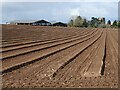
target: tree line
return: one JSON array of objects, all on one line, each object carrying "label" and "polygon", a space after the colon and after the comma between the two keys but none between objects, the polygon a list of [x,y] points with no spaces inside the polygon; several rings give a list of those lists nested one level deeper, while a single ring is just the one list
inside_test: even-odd
[{"label": "tree line", "polygon": [[108,27],[115,28],[120,27],[120,21],[115,20],[114,22],[113,20],[113,24],[109,19],[106,24],[105,18],[98,18],[92,17],[91,20],[87,20],[86,18],[82,18],[81,16],[77,16],[76,18],[72,19],[68,22],[68,26],[71,27],[89,27],[100,28],[98,27],[102,28],[100,27],[104,28]]}]

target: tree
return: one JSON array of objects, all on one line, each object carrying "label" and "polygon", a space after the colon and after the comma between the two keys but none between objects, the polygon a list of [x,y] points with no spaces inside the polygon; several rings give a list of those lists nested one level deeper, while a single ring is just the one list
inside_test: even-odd
[{"label": "tree", "polygon": [[90,18],[92,19],[90,23],[90,26],[93,27],[97,28],[99,23],[100,23],[98,19],[94,17]]},{"label": "tree", "polygon": [[68,24],[68,26],[73,27],[73,20],[71,19]]},{"label": "tree", "polygon": [[103,23],[104,25],[106,21],[104,17],[102,21]]},{"label": "tree", "polygon": [[120,28],[120,21],[118,21],[118,28]]},{"label": "tree", "polygon": [[113,27],[117,27],[117,21],[115,20],[112,25]]},{"label": "tree", "polygon": [[82,26],[83,27],[88,27],[88,23],[86,19],[84,19]]},{"label": "tree", "polygon": [[109,25],[111,25],[111,21],[109,19],[107,23]]},{"label": "tree", "polygon": [[81,16],[77,16],[75,20],[74,21],[73,25],[76,27],[81,27],[83,23],[83,20]]}]

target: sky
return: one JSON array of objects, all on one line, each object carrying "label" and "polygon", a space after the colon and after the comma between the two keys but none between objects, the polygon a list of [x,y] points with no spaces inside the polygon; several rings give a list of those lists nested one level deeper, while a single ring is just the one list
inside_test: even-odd
[{"label": "sky", "polygon": [[39,20],[44,19],[51,22],[58,21],[65,22],[65,23],[69,22],[69,20],[75,16],[77,16],[79,15],[89,20],[92,18],[90,17],[105,17],[107,22],[107,20],[109,20],[113,21],[118,19],[118,2],[116,1],[110,0],[109,2],[105,1],[104,2],[101,0],[101,2],[95,2],[95,0],[94,0],[91,2],[87,2],[84,0],[82,1],[84,2],[79,2],[76,0],[75,0],[72,2],[54,2],[56,1],[50,2],[20,2],[16,2],[13,0],[12,2],[8,2],[7,0],[3,2],[2,3],[2,19],[0,23],[4,23],[9,22],[15,20]]}]

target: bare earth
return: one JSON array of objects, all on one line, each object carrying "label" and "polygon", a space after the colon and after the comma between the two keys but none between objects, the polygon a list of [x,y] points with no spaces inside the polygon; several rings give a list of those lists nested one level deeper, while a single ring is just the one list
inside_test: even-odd
[{"label": "bare earth", "polygon": [[118,86],[118,30],[116,29],[101,28],[97,29],[93,28],[79,28],[57,27],[51,27],[31,26],[3,25],[2,28],[3,28],[2,33],[2,47],[0,47],[2,55],[2,68],[3,84],[3,88],[9,88],[13,87],[20,88],[29,88],[54,87],[67,87],[90,88],[117,88]]}]

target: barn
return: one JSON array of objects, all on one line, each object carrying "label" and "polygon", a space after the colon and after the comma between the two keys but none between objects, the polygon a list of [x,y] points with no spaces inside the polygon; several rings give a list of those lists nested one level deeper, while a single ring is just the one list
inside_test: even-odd
[{"label": "barn", "polygon": [[51,25],[54,26],[60,26],[67,27],[67,24],[61,22],[57,22]]},{"label": "barn", "polygon": [[50,26],[51,24],[51,23],[45,20],[17,20],[10,22],[10,24],[21,25],[29,25],[42,26]]},{"label": "barn", "polygon": [[49,22],[44,20],[41,20],[33,22],[32,26],[33,25],[39,26],[37,25],[42,26],[50,26],[52,24]]}]

